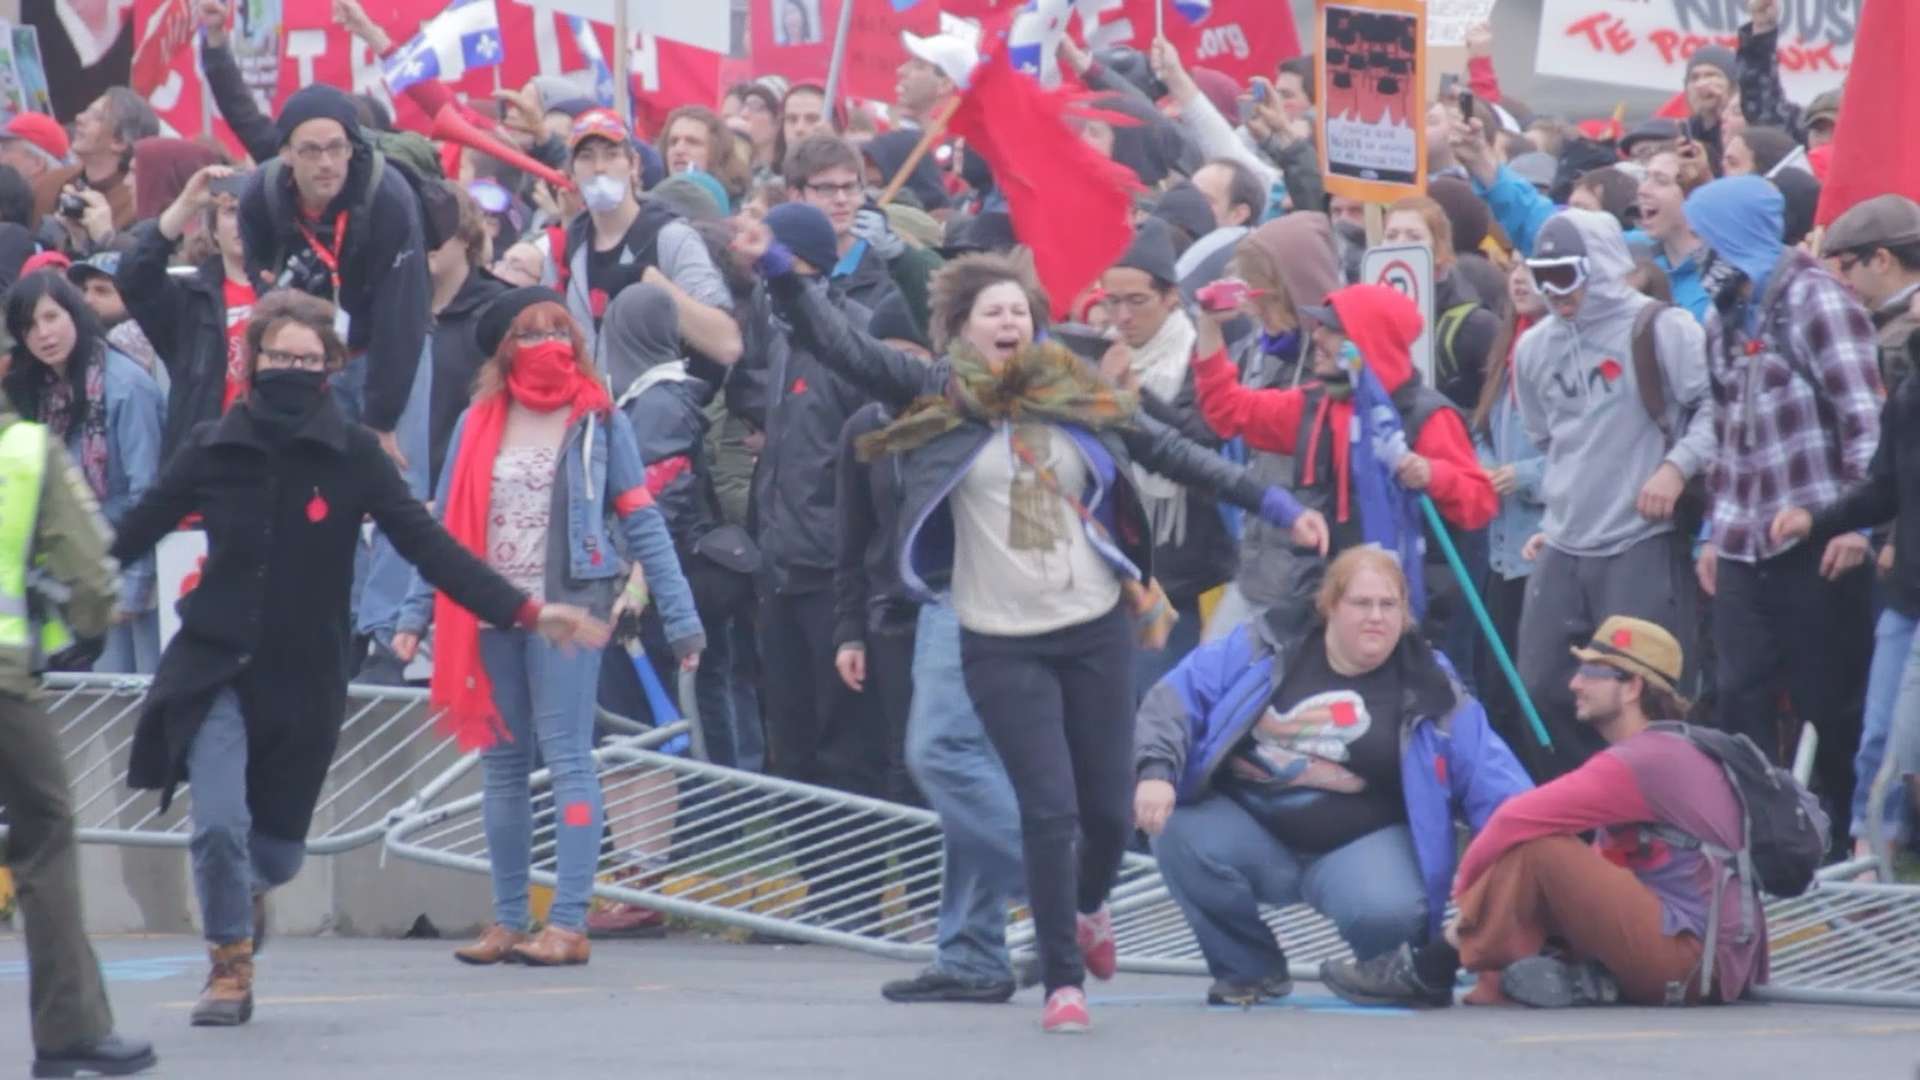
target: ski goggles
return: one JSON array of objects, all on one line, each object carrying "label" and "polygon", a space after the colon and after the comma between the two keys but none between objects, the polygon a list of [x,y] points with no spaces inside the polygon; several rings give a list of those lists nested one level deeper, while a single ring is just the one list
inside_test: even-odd
[{"label": "ski goggles", "polygon": [[1528,260],[1526,264],[1538,290],[1552,296],[1565,296],[1574,293],[1587,283],[1589,275],[1589,264],[1586,256],[1572,256],[1560,258]]},{"label": "ski goggles", "polygon": [[468,182],[467,191],[481,210],[488,214],[501,214],[507,212],[512,204],[511,196],[504,186],[492,179],[481,179]]}]

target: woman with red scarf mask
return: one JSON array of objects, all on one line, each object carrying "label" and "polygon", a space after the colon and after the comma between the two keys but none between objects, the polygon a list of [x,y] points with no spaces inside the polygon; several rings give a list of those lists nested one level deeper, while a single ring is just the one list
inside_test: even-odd
[{"label": "woman with red scarf mask", "polygon": [[[611,401],[559,293],[536,287],[505,292],[483,310],[476,324],[476,343],[489,360],[479,374],[472,403],[455,428],[436,500],[450,534],[533,597],[578,605],[604,619],[620,605],[645,606],[637,595],[620,596],[629,561],[639,564],[658,604],[670,644],[686,670],[696,667],[704,636],[664,518],[654,504],[631,424]],[[455,956],[465,963],[581,964],[587,962],[586,914],[603,832],[601,792],[590,754],[601,653],[558,649],[520,630],[481,629],[474,617],[443,596],[434,601],[418,579],[392,642],[397,655],[410,660],[430,614],[438,628],[431,699],[463,746],[483,749],[483,817],[492,875],[496,923]],[[543,932],[529,938],[528,884],[534,822],[529,787],[536,743],[553,781],[558,886]],[[618,538],[609,533],[610,516],[621,526]]]}]

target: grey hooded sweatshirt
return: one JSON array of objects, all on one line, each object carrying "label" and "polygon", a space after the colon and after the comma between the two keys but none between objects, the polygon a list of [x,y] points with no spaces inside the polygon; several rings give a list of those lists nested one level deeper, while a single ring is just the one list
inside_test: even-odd
[{"label": "grey hooded sweatshirt", "polygon": [[1568,555],[1606,557],[1674,528],[1672,521],[1651,521],[1641,516],[1635,504],[1642,487],[1663,462],[1671,463],[1689,480],[1707,465],[1715,446],[1703,329],[1683,308],[1664,312],[1653,325],[1659,365],[1666,382],[1667,426],[1679,436],[1672,446],[1647,412],[1639,393],[1631,337],[1638,312],[1654,301],[1633,290],[1625,280],[1633,265],[1618,221],[1603,212],[1569,209],[1560,214],[1574,223],[1586,245],[1590,280],[1580,310],[1571,322],[1553,315],[1520,338],[1514,360],[1519,410],[1529,436],[1547,455],[1543,491],[1546,508],[1542,525],[1549,544]]}]

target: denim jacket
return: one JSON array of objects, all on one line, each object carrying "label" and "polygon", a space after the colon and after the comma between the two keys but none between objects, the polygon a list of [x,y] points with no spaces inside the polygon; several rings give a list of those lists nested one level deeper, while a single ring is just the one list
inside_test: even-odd
[{"label": "denim jacket", "polygon": [[1473,433],[1479,460],[1488,470],[1507,465],[1515,466],[1517,486],[1513,493],[1501,497],[1499,511],[1488,528],[1491,569],[1510,581],[1529,576],[1534,566],[1520,555],[1528,539],[1540,530],[1545,507],[1541,488],[1546,462],[1545,453],[1531,441],[1522,422],[1509,375],[1506,388],[1488,416],[1488,430]]},{"label": "denim jacket", "polygon": [[[117,529],[123,516],[155,483],[160,457],[160,446],[166,403],[156,381],[143,367],[120,351],[109,348],[104,355],[104,380],[108,450],[106,488],[100,499],[102,515]],[[153,609],[156,565],[151,553],[123,567],[118,601],[123,611],[142,612]],[[81,459],[82,432],[70,430],[65,446],[77,467]]]},{"label": "denim jacket", "polygon": [[[555,526],[564,505],[565,528],[549,527],[545,601],[578,604],[605,618],[626,575],[630,557],[641,565],[677,658],[703,650],[704,634],[665,521],[645,486],[645,473],[632,427],[626,416],[616,410],[605,417],[593,413],[571,425],[563,441],[554,490]],[[420,633],[430,621],[432,592],[418,573],[396,626],[400,632]],[[459,465],[468,410],[455,426],[436,495],[436,511],[444,516],[452,478]],[[609,529],[609,516],[617,517],[621,530],[616,534]]]}]

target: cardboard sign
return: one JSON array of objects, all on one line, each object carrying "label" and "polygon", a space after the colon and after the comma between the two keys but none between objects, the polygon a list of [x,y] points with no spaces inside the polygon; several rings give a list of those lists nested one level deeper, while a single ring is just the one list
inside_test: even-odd
[{"label": "cardboard sign", "polygon": [[1423,0],[1319,0],[1316,15],[1319,90],[1316,132],[1327,192],[1353,199],[1383,203],[1424,192],[1426,172],[1425,77],[1425,9]]},{"label": "cardboard sign", "polygon": [[753,0],[749,8],[753,69],[756,74],[778,74],[793,82],[826,83],[832,44],[844,4],[852,4],[840,97],[889,102],[895,99],[899,68],[908,57],[900,35],[903,30],[924,36],[939,32],[940,5],[923,2],[899,11],[890,0],[827,0]]},{"label": "cardboard sign", "polygon": [[1385,285],[1400,291],[1414,301],[1422,316],[1422,332],[1411,347],[1412,363],[1428,386],[1433,386],[1433,343],[1432,336],[1434,292],[1434,267],[1431,252],[1422,245],[1392,245],[1368,249],[1363,258],[1360,279],[1362,283]]},{"label": "cardboard sign", "polygon": [[208,553],[207,537],[202,529],[175,531],[164,536],[155,548],[157,601],[159,620],[159,642],[163,649],[180,628],[181,621],[177,611],[177,602],[198,586]]},{"label": "cardboard sign", "polygon": [[[1746,0],[1543,0],[1536,71],[1560,77],[1673,92],[1683,89],[1687,59],[1702,47],[1714,44],[1737,49],[1739,27],[1750,19]],[[1862,0],[1782,0],[1778,57],[1781,77],[1789,99],[1803,103],[1842,84],[1850,66]]]}]

